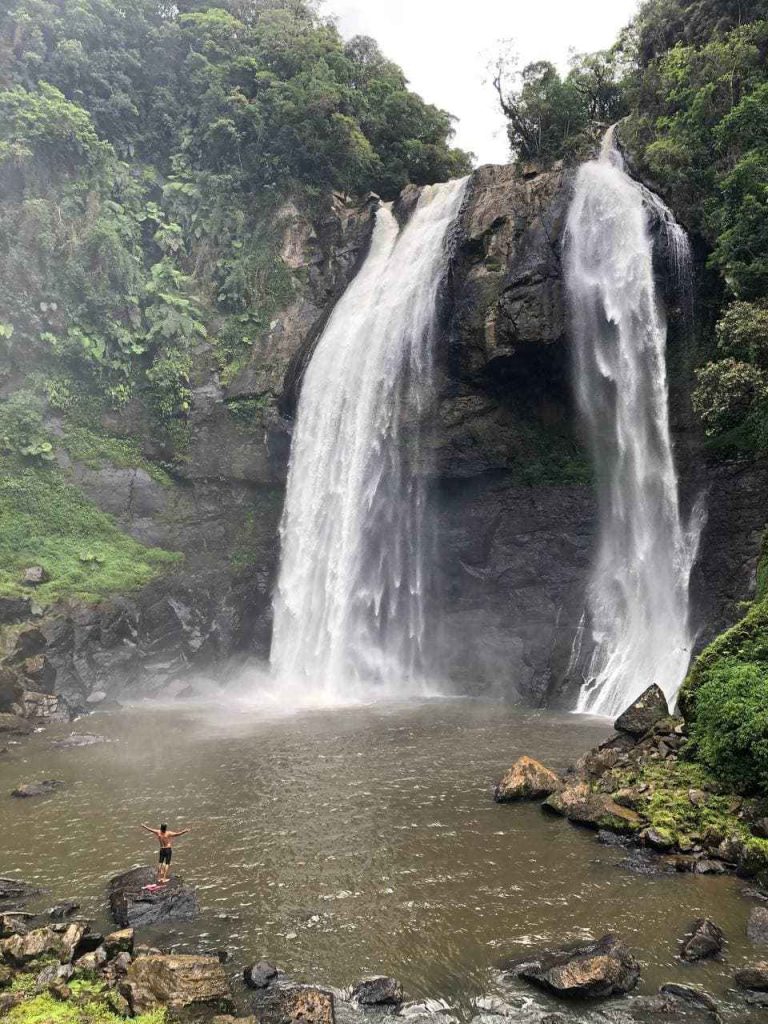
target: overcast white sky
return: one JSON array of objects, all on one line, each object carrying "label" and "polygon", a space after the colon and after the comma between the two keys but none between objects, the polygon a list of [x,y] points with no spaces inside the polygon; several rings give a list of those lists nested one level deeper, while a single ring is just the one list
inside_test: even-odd
[{"label": "overcast white sky", "polygon": [[385,54],[403,67],[412,88],[426,100],[458,116],[456,144],[475,153],[480,163],[508,161],[508,151],[503,121],[495,106],[493,91],[487,80],[487,65],[501,40],[512,38],[523,63],[546,58],[566,70],[569,51],[586,52],[608,47],[638,8],[638,0],[324,0],[324,12],[336,16],[343,36],[365,34],[376,38]]}]

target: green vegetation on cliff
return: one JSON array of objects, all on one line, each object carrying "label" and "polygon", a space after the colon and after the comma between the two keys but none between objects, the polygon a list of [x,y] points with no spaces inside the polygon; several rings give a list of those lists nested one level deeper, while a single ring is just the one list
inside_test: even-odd
[{"label": "green vegetation on cliff", "polygon": [[[111,464],[144,469],[162,483],[168,480],[157,453],[171,465],[183,455],[196,354],[209,344],[224,384],[248,358],[275,315],[292,300],[297,276],[279,256],[287,219],[298,210],[311,217],[325,209],[333,192],[395,196],[404,185],[448,179],[469,169],[469,156],[451,147],[452,117],[411,93],[403,73],[366,37],[344,41],[311,0],[185,1],[174,6],[151,0],[13,0],[0,6],[0,452],[4,460],[0,528],[3,593],[17,592],[19,567],[42,562],[52,579],[36,592],[43,601],[69,596],[92,598],[140,585],[174,560],[167,552],[146,551],[80,495],[57,457],[60,450],[92,469]],[[128,408],[145,424],[143,440],[109,435],[111,411]],[[231,404],[233,416],[259,401],[258,397]],[[141,445],[151,439],[151,460]]]},{"label": "green vegetation on cliff", "polygon": [[0,596],[16,597],[31,593],[22,583],[23,570],[32,565],[42,565],[51,580],[34,588],[34,598],[41,606],[68,597],[93,602],[112,593],[126,593],[143,585],[178,562],[180,555],[157,548],[147,548],[121,531],[114,519],[97,508],[55,468],[22,465],[6,458],[0,460]]}]

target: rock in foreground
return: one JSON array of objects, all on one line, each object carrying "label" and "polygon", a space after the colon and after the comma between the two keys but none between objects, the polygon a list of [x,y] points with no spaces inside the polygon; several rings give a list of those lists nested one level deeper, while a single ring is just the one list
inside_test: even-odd
[{"label": "rock in foreground", "polygon": [[743,988],[755,991],[768,991],[768,962],[764,961],[760,961],[747,966],[736,972],[735,979],[736,984]]},{"label": "rock in foreground", "polygon": [[538,761],[526,756],[521,756],[505,774],[495,788],[494,799],[498,802],[508,802],[527,799],[539,799],[548,796],[556,791],[560,785],[558,777]]},{"label": "rock in foreground", "polygon": [[628,949],[614,935],[607,935],[597,941],[583,946],[543,953],[535,957],[519,961],[511,966],[510,972],[559,996],[579,998],[604,998],[627,993],[636,986],[640,972],[640,966]]},{"label": "rock in foreground", "polygon": [[198,914],[199,908],[195,891],[191,886],[185,885],[179,876],[172,876],[169,882],[156,891],[148,892],[144,887],[155,882],[155,870],[148,867],[139,867],[114,877],[109,884],[109,904],[114,921],[121,928],[145,926],[172,920],[190,920]]},{"label": "rock in foreground", "polygon": [[119,986],[121,995],[127,1000],[133,1014],[137,1015],[163,1006],[176,1015],[183,1012],[196,1015],[204,1011],[211,1013],[228,1013],[235,1009],[226,973],[216,957],[197,955],[177,955],[153,954],[138,957],[129,965],[124,979]]},{"label": "rock in foreground", "polygon": [[614,724],[615,730],[637,737],[644,735],[659,721],[670,716],[665,694],[657,685],[653,684],[644,691],[627,710],[622,713]]}]

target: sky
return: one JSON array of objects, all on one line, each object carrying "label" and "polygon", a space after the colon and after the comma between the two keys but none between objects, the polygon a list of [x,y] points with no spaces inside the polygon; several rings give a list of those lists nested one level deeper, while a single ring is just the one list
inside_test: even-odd
[{"label": "sky", "polygon": [[565,71],[570,51],[589,52],[610,46],[623,26],[628,23],[638,7],[638,0],[324,0],[323,12],[335,16],[340,30],[345,37],[363,33],[376,39],[385,55],[403,67],[412,89],[428,101],[458,116],[455,144],[475,153],[479,163],[505,163],[509,158],[503,118],[498,110],[486,67],[503,41],[511,39],[522,64],[541,59],[549,60]]}]

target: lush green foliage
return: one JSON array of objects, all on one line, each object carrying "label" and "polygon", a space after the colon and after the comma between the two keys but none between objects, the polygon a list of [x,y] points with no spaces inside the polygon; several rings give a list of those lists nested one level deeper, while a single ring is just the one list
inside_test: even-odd
[{"label": "lush green foliage", "polygon": [[695,714],[692,733],[697,759],[721,779],[741,792],[768,792],[768,665],[764,662],[745,662],[737,658],[722,658],[715,663],[697,688],[695,696]]},{"label": "lush green foliage", "polygon": [[503,53],[496,64],[493,81],[501,108],[508,120],[508,134],[512,150],[520,159],[548,162],[561,158],[569,159],[586,157],[602,133],[625,112],[625,101],[620,82],[622,67],[618,51],[575,56],[572,60],[570,72],[563,78],[552,63],[544,61],[534,62],[520,69],[511,53]]},{"label": "lush green foliage", "polygon": [[19,596],[26,592],[21,582],[22,570],[31,565],[43,565],[51,580],[35,588],[34,597],[42,605],[64,597],[96,600],[115,592],[123,593],[140,587],[178,561],[179,555],[156,548],[146,548],[121,531],[113,519],[96,508],[55,469],[20,466],[12,460],[0,458],[0,595]]},{"label": "lush green foliage", "polygon": [[[4,1019],[10,1024],[117,1024],[124,1019],[101,998],[84,998],[85,993],[81,991],[77,1000],[62,1002],[45,993],[26,1000],[9,1010]],[[138,1024],[165,1024],[167,1016],[164,1010],[157,1010],[131,1018]],[[73,982],[73,988],[77,989],[79,983]]]},{"label": "lush green foliage", "polygon": [[768,551],[765,547],[758,570],[756,599],[741,620],[710,643],[693,663],[680,695],[680,704],[690,724],[692,740],[692,755],[710,768],[715,775],[744,792],[768,791],[768,721],[766,696],[768,692]]}]

